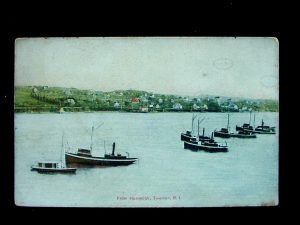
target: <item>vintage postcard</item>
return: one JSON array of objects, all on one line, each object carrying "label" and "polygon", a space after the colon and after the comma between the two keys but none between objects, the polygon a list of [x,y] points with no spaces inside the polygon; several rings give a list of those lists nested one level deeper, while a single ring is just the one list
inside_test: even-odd
[{"label": "vintage postcard", "polygon": [[56,207],[217,207],[250,206],[274,206],[279,204],[278,194],[279,80],[279,41],[271,37],[85,37],[81,38],[17,38],[15,44],[15,203],[19,206]]}]

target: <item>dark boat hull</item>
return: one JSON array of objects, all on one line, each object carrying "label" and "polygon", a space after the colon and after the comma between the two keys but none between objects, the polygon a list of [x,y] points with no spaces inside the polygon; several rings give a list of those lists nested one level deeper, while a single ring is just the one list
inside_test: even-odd
[{"label": "dark boat hull", "polygon": [[254,134],[231,134],[231,137],[236,138],[256,138],[256,135]]},{"label": "dark boat hull", "polygon": [[253,131],[253,130],[252,126],[251,128],[247,127],[236,126],[236,131],[243,131],[247,130],[248,131]]},{"label": "dark boat hull", "polygon": [[228,148],[224,146],[208,146],[202,145],[186,142],[184,142],[184,149],[189,149],[193,151],[198,151],[202,150],[204,151],[213,153],[218,152],[227,152],[228,150]]},{"label": "dark boat hull", "polygon": [[252,130],[244,129],[244,131],[248,132],[252,132],[254,134],[275,134],[277,133],[273,130]]},{"label": "dark boat hull", "polygon": [[264,131],[254,130],[253,133],[258,134],[276,134],[276,132],[272,131]]},{"label": "dark boat hull", "polygon": [[181,141],[196,141],[196,137],[190,136],[183,133],[181,133]]},{"label": "dark boat hull", "polygon": [[70,173],[74,173],[76,172],[76,168],[49,168],[35,167],[31,167],[32,172],[33,171],[36,171],[40,173],[67,173],[65,174]]},{"label": "dark boat hull", "polygon": [[218,131],[214,131],[214,136],[217,137],[226,138],[230,138],[231,136],[231,134],[230,133],[226,133]]},{"label": "dark boat hull", "polygon": [[65,154],[66,158],[66,163],[69,165],[76,165],[83,166],[81,165],[94,166],[104,167],[115,166],[125,166],[129,165],[133,163],[138,159],[136,158],[116,159],[112,159],[101,157],[92,157],[78,156],[77,154],[71,153],[67,153]]},{"label": "dark boat hull", "polygon": [[247,134],[231,133],[226,133],[218,131],[215,131],[214,134],[215,137],[228,138],[232,138],[230,137],[237,138],[256,138],[256,134],[255,136],[254,132],[250,132],[253,134]]}]

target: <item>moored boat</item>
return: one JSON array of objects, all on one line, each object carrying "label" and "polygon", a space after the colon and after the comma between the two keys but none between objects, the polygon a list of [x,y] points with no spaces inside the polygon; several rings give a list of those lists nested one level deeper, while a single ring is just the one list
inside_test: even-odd
[{"label": "moored boat", "polygon": [[231,132],[230,134],[227,128],[221,128],[221,130],[217,131],[215,129],[214,134],[214,136],[217,137],[226,138],[230,138],[232,134]]},{"label": "moored boat", "polygon": [[181,141],[196,141],[197,137],[193,136],[192,137],[192,132],[188,130],[187,129],[186,133],[181,133]]},{"label": "moored boat", "polygon": [[37,165],[35,165],[31,166],[31,170],[34,171],[36,171],[40,173],[74,173],[76,172],[76,168],[71,168],[65,167],[59,162],[38,162]]},{"label": "moored boat", "polygon": [[212,132],[212,137],[208,140],[197,142],[191,142],[185,141],[184,144],[184,149],[188,149],[194,151],[198,151],[202,150],[204,151],[213,153],[218,152],[227,152],[228,150],[227,143],[225,147],[225,145],[221,145],[213,139],[213,134]]},{"label": "moored boat", "polygon": [[202,141],[196,144],[197,143],[193,143],[185,141],[184,143],[184,147],[185,149],[189,149],[195,151],[203,150],[207,152],[227,152],[229,147],[221,145],[216,142],[212,140],[208,140],[210,141]]},{"label": "moored boat", "polygon": [[197,137],[193,135],[194,121],[196,117],[193,113],[192,120],[192,128],[191,130],[187,130],[185,133],[181,133],[181,141],[196,141]]},{"label": "moored boat", "polygon": [[225,138],[229,138],[231,137],[231,133],[229,133],[229,115],[228,113],[227,127],[225,128],[221,128],[221,129],[217,131],[215,129],[214,134],[214,136],[217,137]]},{"label": "moored boat", "polygon": [[78,149],[77,153],[66,152],[65,154],[66,158],[66,162],[68,165],[81,166],[99,166],[103,167],[116,166],[124,166],[129,165],[137,161],[137,158],[130,158],[128,154],[128,156],[124,156],[120,154],[115,154],[115,143],[113,143],[113,147],[112,152],[111,154],[104,154],[104,157],[101,157],[93,156],[90,149]]},{"label": "moored boat", "polygon": [[275,127],[272,127],[264,125],[263,119],[261,125],[262,126],[257,126],[253,132],[253,133],[260,134],[276,134]]},{"label": "moored boat", "polygon": [[[246,131],[244,130],[249,131],[253,131],[253,126],[251,126],[251,122],[252,116],[251,118],[252,114],[252,111],[250,111],[249,123],[245,123],[241,126],[236,125],[236,131]],[[254,125],[255,123],[255,113],[254,115]]]},{"label": "moored boat", "polygon": [[256,138],[256,136],[253,132],[249,131],[248,131],[242,130],[244,131],[239,131],[236,133],[231,134],[230,138],[231,137],[242,138]]},{"label": "moored boat", "polygon": [[227,128],[220,128],[222,129],[218,131],[214,131],[214,135],[215,137],[228,138],[232,138],[230,137],[237,138],[256,138],[256,135],[252,132],[254,131],[243,129],[244,130],[240,130],[236,133],[229,132],[229,113],[228,115],[228,119]]},{"label": "moored boat", "polygon": [[245,123],[241,126],[237,126],[236,124],[236,131],[245,131],[243,130],[253,131],[253,127],[251,126],[249,125],[251,124]]},{"label": "moored boat", "polygon": [[39,162],[35,165],[31,166],[31,169],[32,171],[36,171],[40,173],[74,173],[76,172],[76,168],[73,168],[66,166],[65,162],[64,153],[63,155],[64,147],[64,134],[62,137],[61,156],[60,162],[49,161],[45,161]]},{"label": "moored boat", "polygon": [[96,128],[94,128],[94,124],[92,127],[91,140],[91,144],[90,149],[87,149],[79,148],[76,153],[68,152],[65,153],[65,156],[67,165],[73,165],[79,167],[94,166],[101,167],[120,166],[124,166],[132,164],[139,159],[137,158],[130,158],[128,153],[127,152],[128,156],[124,156],[120,154],[115,154],[115,142],[113,143],[112,148],[112,153],[110,154],[104,154],[104,157],[100,157],[92,155],[93,145],[93,136],[94,130],[100,127],[102,124]]}]

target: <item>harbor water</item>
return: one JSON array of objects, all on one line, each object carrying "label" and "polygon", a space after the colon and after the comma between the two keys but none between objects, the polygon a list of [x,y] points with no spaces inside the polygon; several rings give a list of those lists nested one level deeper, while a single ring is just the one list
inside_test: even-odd
[{"label": "harbor water", "polygon": [[[183,143],[180,139],[180,134],[191,128],[192,113],[139,113],[101,112],[89,113],[79,112],[77,113],[47,113],[33,114],[19,113],[15,114],[15,204],[23,206],[95,207],[200,207],[223,206],[249,206],[278,205],[278,139],[279,129],[278,124],[279,114],[269,112],[255,113],[255,126],[260,125],[262,118],[268,126],[276,126],[276,134],[258,134],[256,139],[244,139],[232,138],[228,139],[214,138],[221,143],[227,143],[229,151],[225,153],[208,153],[203,151],[195,152],[183,148]],[[78,168],[75,174],[42,174],[30,170],[31,165],[39,161],[56,161],[61,159],[62,136],[64,132],[64,151],[76,152],[78,148],[89,148],[91,143],[91,130],[93,123],[96,127],[102,123],[104,124],[94,131],[93,142],[93,155],[101,156],[112,151],[112,143],[116,142],[116,152],[121,154],[139,158],[136,163],[128,166],[97,168]],[[205,118],[200,125],[200,134],[205,126],[205,134],[209,135],[216,129],[227,126],[227,113],[197,113],[199,119]],[[230,131],[235,132],[235,125],[241,125],[249,122],[249,113],[230,113]],[[197,134],[197,121],[195,120],[194,133]]]}]

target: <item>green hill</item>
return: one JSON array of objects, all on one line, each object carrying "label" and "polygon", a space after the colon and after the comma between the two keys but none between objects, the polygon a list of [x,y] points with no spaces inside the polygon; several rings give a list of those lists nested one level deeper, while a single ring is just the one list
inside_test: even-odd
[{"label": "green hill", "polygon": [[[192,97],[173,95],[160,94],[137,90],[121,90],[105,92],[90,90],[82,90],[74,88],[53,87],[43,86],[17,86],[15,89],[15,112],[57,112],[62,108],[66,111],[124,111],[137,112],[146,109],[146,112],[151,111],[205,111],[220,112],[230,110],[229,103],[225,101],[221,104],[217,102],[217,98],[211,97]],[[251,109],[257,111],[278,111],[278,101],[272,100],[239,100],[229,102],[236,105],[235,111],[241,111],[241,109]],[[175,105],[179,108],[174,108]]]}]

